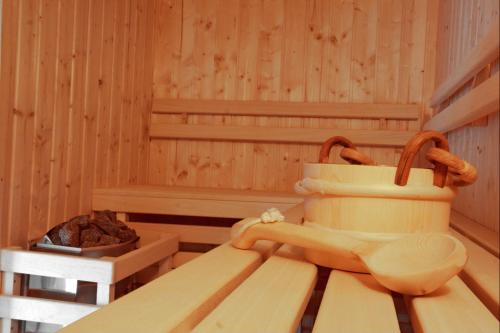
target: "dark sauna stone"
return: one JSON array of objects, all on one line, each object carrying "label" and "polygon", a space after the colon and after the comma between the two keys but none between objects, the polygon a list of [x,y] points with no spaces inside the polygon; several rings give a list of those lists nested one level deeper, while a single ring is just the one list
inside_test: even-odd
[{"label": "dark sauna stone", "polygon": [[58,225],[52,229],[48,235],[53,244],[58,245],[62,245],[62,243],[61,239],[59,235],[59,230],[61,229],[62,225]]},{"label": "dark sauna stone", "polygon": [[80,247],[83,248],[93,247],[98,246],[99,243],[98,242],[86,241],[82,243],[81,243]]},{"label": "dark sauna stone", "polygon": [[95,214],[95,220],[98,221],[108,221],[112,223],[116,223],[117,219],[116,218],[116,213],[113,212],[108,210],[103,210],[105,211],[96,211]]},{"label": "dark sauna stone", "polygon": [[90,217],[89,215],[82,215],[73,218],[66,222],[67,223],[76,223],[81,229],[85,229],[89,227]]},{"label": "dark sauna stone", "polygon": [[63,224],[58,233],[61,241],[62,245],[67,246],[78,247],[80,243],[80,238],[79,234],[80,232],[80,228],[78,224],[78,221],[70,221]]},{"label": "dark sauna stone", "polygon": [[96,244],[98,243],[103,233],[99,228],[92,224],[90,224],[89,228],[85,229],[80,232],[80,243],[82,244],[81,248],[85,242],[88,242]]},{"label": "dark sauna stone", "polygon": [[108,220],[96,220],[92,222],[92,224],[99,228],[106,234],[116,237],[118,237],[119,231],[120,231],[120,227],[116,224]]},{"label": "dark sauna stone", "polygon": [[119,235],[121,230],[127,230],[129,229],[126,224],[116,219],[116,214],[112,212],[108,211],[103,211],[99,212],[96,212],[96,218],[92,223],[99,227],[101,229],[107,234],[112,236],[122,238]]},{"label": "dark sauna stone", "polygon": [[118,238],[122,241],[120,242],[126,242],[131,240],[137,238],[137,234],[136,234],[135,230],[131,229],[127,227],[127,229],[121,229],[118,234]]},{"label": "dark sauna stone", "polygon": [[117,219],[115,213],[108,210],[104,211],[99,211],[95,213],[95,219],[91,219],[89,215],[83,215],[72,218],[68,221],[61,224],[53,228],[48,235],[53,244],[76,247],[91,247],[116,244],[126,242],[137,238],[136,232],[125,224]]},{"label": "dark sauna stone", "polygon": [[108,235],[102,235],[99,241],[98,246],[109,245],[118,244],[120,243],[120,239],[119,238]]}]

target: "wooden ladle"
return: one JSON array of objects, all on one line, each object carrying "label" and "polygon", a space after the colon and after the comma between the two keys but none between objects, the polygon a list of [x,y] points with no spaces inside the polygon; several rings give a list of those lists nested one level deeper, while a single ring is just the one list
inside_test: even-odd
[{"label": "wooden ladle", "polygon": [[467,259],[466,251],[462,243],[450,235],[439,233],[433,233],[411,234],[396,240],[377,242],[369,242],[360,240],[335,231],[327,231],[283,222],[267,223],[255,223],[256,219],[248,217],[232,226],[232,246],[241,249],[249,249],[258,240],[268,240],[326,252],[332,255],[357,258],[363,262],[367,269],[379,283],[389,289],[403,294],[416,295],[422,295],[430,293],[444,284],[461,270],[465,264]]}]

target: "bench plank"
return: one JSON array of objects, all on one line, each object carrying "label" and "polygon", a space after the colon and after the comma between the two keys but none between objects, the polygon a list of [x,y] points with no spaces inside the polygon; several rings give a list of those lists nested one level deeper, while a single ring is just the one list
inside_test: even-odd
[{"label": "bench plank", "polygon": [[413,328],[416,333],[426,332],[483,333],[498,332],[500,328],[498,321],[490,312],[464,283],[459,277],[453,277],[447,284],[431,294],[425,296],[415,297],[405,296],[405,300],[409,311]]},{"label": "bench plank", "polygon": [[231,294],[192,331],[195,332],[246,332],[250,333],[257,332],[295,332],[315,285],[317,276],[317,267],[313,264],[303,261],[302,251],[283,246]]},{"label": "bench plank", "polygon": [[455,210],[451,209],[450,222],[453,228],[487,250],[493,254],[498,257],[499,255],[499,246],[500,242],[498,233],[489,229],[474,221],[468,218]]},{"label": "bench plank", "polygon": [[462,242],[466,248],[469,258],[463,270],[460,274],[461,278],[480,300],[484,303],[497,319],[499,318],[499,298],[500,290],[499,286],[500,282],[499,277],[499,259],[472,241],[455,231],[451,231],[451,234]]},{"label": "bench plank", "polygon": [[7,318],[11,318],[15,320],[24,320],[65,325],[74,321],[95,311],[101,307],[89,304],[81,304],[70,302],[43,299],[31,297],[11,296],[0,296],[0,317]]},{"label": "bench plank", "polygon": [[327,285],[316,320],[313,331],[315,333],[332,333],[337,332],[354,333],[385,332],[383,333],[399,332],[398,321],[396,311],[390,291],[379,285],[370,275],[333,270],[330,274]]},{"label": "bench plank", "polygon": [[[224,244],[209,252],[164,275],[82,319],[72,324],[60,331],[65,333],[76,332],[92,332],[97,327],[106,332],[151,332],[189,331],[215,306],[254,271],[262,262],[262,255],[257,251],[247,251],[235,249],[230,244]],[[109,320],[114,317],[118,320]]]},{"label": "bench plank", "polygon": [[132,228],[139,231],[144,230],[162,233],[170,233],[178,236],[180,242],[207,244],[222,244],[230,240],[230,228],[226,227],[199,226],[195,225],[182,225],[158,223],[128,222],[125,223]]},{"label": "bench plank", "polygon": [[198,257],[204,253],[196,252],[185,252],[181,251],[176,253],[173,257],[173,261],[172,266],[175,268],[179,267],[184,264]]},{"label": "bench plank", "polygon": [[[264,262],[280,245],[269,241],[258,241],[251,250],[240,250],[233,247],[229,244],[224,244],[196,258],[108,305],[88,316],[59,331],[63,333],[92,332],[97,327],[106,332],[136,332],[161,333],[173,331],[184,332],[191,330],[230,293]],[[301,204],[283,213],[288,221],[297,222],[297,216],[303,212],[303,205]],[[110,320],[110,318],[120,318],[117,320]]]},{"label": "bench plank", "polygon": [[92,206],[94,210],[102,210],[107,209],[120,212],[201,216],[206,216],[236,218],[243,218],[251,216],[258,216],[269,207],[274,207],[284,211],[301,202],[302,198],[294,194],[288,193],[256,191],[245,191],[222,189],[192,188],[180,187],[151,186],[129,186],[124,187],[101,189],[95,189],[93,193]]},{"label": "bench plank", "polygon": [[178,237],[175,235],[169,234],[171,235],[162,235],[158,241],[149,244],[118,257],[105,258],[114,263],[113,270],[113,282],[119,281],[151,265],[151,263],[156,263],[165,258],[172,255],[178,251]]}]

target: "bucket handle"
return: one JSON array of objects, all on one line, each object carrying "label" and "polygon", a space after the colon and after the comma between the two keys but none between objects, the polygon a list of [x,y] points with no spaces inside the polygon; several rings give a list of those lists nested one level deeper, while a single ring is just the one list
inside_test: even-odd
[{"label": "bucket handle", "polygon": [[[447,139],[442,133],[435,131],[423,131],[416,134],[406,145],[400,158],[396,172],[395,181],[395,185],[405,186],[408,180],[411,167],[414,159],[417,153],[425,143],[431,140],[433,141],[436,147],[442,151],[449,152],[449,145]],[[433,185],[440,187],[444,187],[448,170],[448,165],[436,159],[432,161],[435,166],[434,169]]]},{"label": "bucket handle", "polygon": [[435,164],[439,162],[448,166],[448,171],[452,178],[453,179],[452,184],[455,186],[466,186],[471,184],[475,182],[477,178],[477,172],[476,168],[467,162],[461,159],[457,156],[449,152],[439,148],[431,148],[427,151],[426,156],[427,160]]},{"label": "bucket handle", "polygon": [[329,155],[331,148],[335,145],[340,145],[344,147],[340,152],[340,156],[345,160],[351,164],[375,165],[374,161],[364,154],[358,151],[354,144],[346,138],[341,136],[333,136],[324,142],[321,148],[319,156],[319,163],[328,163]]}]

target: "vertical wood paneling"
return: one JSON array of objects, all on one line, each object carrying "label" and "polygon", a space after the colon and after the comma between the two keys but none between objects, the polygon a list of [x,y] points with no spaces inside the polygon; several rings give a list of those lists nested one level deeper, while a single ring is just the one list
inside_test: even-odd
[{"label": "vertical wood paneling", "polygon": [[[10,183],[12,189],[10,196],[9,218],[13,220],[27,220],[29,216],[29,195],[31,175],[31,169],[32,149],[30,144],[33,139],[33,132],[34,124],[33,120],[35,82],[36,73],[35,62],[37,49],[35,43],[38,25],[36,19],[38,12],[38,7],[36,3],[23,1],[19,3],[19,17],[18,34],[20,42],[26,39],[27,43],[20,43],[18,47],[16,73],[16,79],[12,143],[12,154]],[[11,228],[9,237],[15,241],[22,240],[27,230],[27,224],[21,228]],[[24,77],[31,80],[19,80]]]},{"label": "vertical wood paneling", "polygon": [[95,160],[95,147],[97,139],[97,119],[98,115],[97,111],[99,106],[98,89],[95,88],[99,85],[100,60],[102,45],[102,31],[104,16],[103,5],[103,1],[90,0],[90,17],[88,21],[88,29],[89,33],[88,37],[87,48],[88,55],[86,65],[86,74],[84,108],[83,136],[82,157],[82,171],[80,201],[80,208],[84,211],[90,210],[90,203],[87,198],[91,195],[91,186],[94,182],[94,166],[100,162]]},{"label": "vertical wood paneling", "polygon": [[69,112],[68,135],[68,153],[66,161],[65,194],[65,211],[68,216],[73,216],[79,213],[80,193],[82,186],[82,168],[80,168],[82,161],[82,146],[84,145],[83,130],[85,107],[86,83],[87,78],[86,74],[88,58],[88,27],[90,16],[90,1],[85,1],[77,0],[75,3],[73,18],[75,23],[73,43],[72,51],[74,60],[72,64],[70,107]]},{"label": "vertical wood paneling", "polygon": [[59,16],[56,53],[57,54],[56,65],[56,78],[54,96],[55,94],[55,103],[51,112],[53,112],[52,145],[50,160],[49,204],[49,210],[48,221],[60,221],[64,219],[65,183],[65,171],[67,157],[68,129],[68,124],[70,108],[71,68],[73,54],[72,49],[72,42],[74,39],[74,0],[59,2]]},{"label": "vertical wood paneling", "polygon": [[[155,98],[308,101],[312,102],[421,103],[427,63],[432,63],[427,57],[425,43],[435,31],[427,28],[428,0],[260,0],[230,1],[156,0],[155,35],[154,94]],[[319,147],[312,145],[156,140],[151,141],[149,181],[158,184],[291,191],[293,184],[300,176],[303,162],[316,161]],[[172,115],[168,122],[176,123],[181,122],[240,126],[332,128],[332,136],[335,128],[364,128],[405,130],[419,125],[415,122],[336,119],[310,119],[235,116],[204,116],[190,115],[183,118]],[[395,165],[399,158],[400,150],[391,148],[361,148],[364,152],[376,159],[378,163]],[[333,151],[332,161],[343,163],[338,157],[338,151]]]},{"label": "vertical wood paneling", "polygon": [[[488,117],[487,126],[465,127],[455,130],[448,134],[451,151],[471,163],[478,169],[478,180],[471,186],[464,188],[460,188],[460,192],[454,202],[454,208],[462,214],[495,231],[499,231],[499,184],[498,180],[499,160],[499,117],[497,113]],[[459,68],[460,61],[464,60],[488,29],[491,22],[499,19],[499,0],[447,0],[440,2],[439,20],[436,55],[436,87],[442,82],[455,70]],[[472,85],[470,82],[451,97],[448,103],[452,103],[472,89]],[[491,75],[498,71],[498,66],[492,66]]]},{"label": "vertical wood paneling", "polygon": [[[50,174],[52,143],[52,138],[54,115],[56,69],[57,59],[57,41],[59,16],[58,9],[58,2],[54,1],[47,1],[40,3],[41,7],[39,20],[40,28],[39,71],[37,98],[37,103],[35,111],[35,144],[33,166],[33,181],[31,190],[32,196],[30,223],[29,231],[33,234],[39,234],[46,230],[48,224]],[[13,226],[15,221],[10,220]]]},{"label": "vertical wood paneling", "polygon": [[[69,0],[4,0],[3,5],[0,87],[0,245],[27,245],[27,240],[39,237],[52,226],[74,215],[89,212],[91,187],[121,184],[147,179],[142,170],[147,169],[149,142],[147,135],[151,102],[153,14],[154,7],[146,0],[131,1]],[[125,86],[136,74],[142,79],[134,85]],[[129,57],[131,44],[134,44],[133,59]],[[131,21],[138,17],[135,28],[131,29]],[[142,44],[136,53],[135,46],[139,40]],[[122,128],[129,129],[133,134],[124,134]],[[135,66],[136,54],[141,66]]]}]

